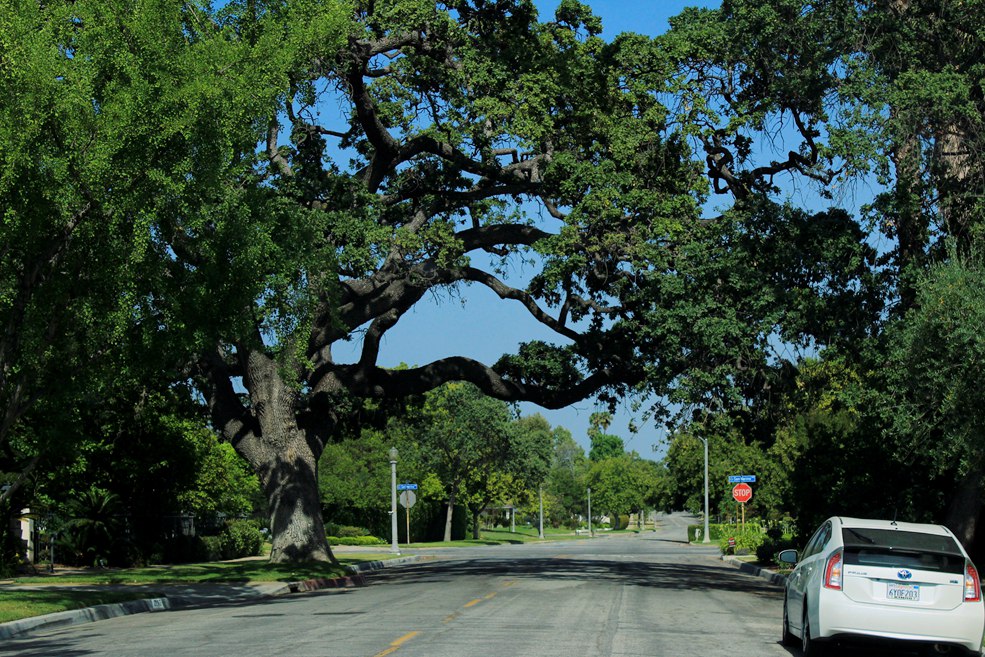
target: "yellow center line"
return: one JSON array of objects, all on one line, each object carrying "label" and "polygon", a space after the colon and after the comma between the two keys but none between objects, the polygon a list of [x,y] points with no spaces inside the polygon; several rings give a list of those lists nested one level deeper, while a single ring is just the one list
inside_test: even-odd
[{"label": "yellow center line", "polygon": [[418,635],[421,632],[413,631],[399,638],[391,643],[390,647],[374,656],[375,657],[384,657],[393,653],[404,643]]},{"label": "yellow center line", "polygon": [[[490,600],[496,597],[498,593],[494,591],[480,598],[474,599],[464,604],[463,608],[467,609],[475,606],[484,601]],[[449,623],[457,619],[461,614],[458,612],[454,612],[443,619],[443,623]],[[517,581],[506,581],[501,584],[505,587],[509,587],[514,585]],[[374,657],[383,657],[383,655],[390,653],[383,653]]]}]

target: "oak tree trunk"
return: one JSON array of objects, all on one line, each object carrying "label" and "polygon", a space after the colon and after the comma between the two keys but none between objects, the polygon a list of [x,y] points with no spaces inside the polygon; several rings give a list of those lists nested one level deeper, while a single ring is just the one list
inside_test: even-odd
[{"label": "oak tree trunk", "polygon": [[285,453],[272,450],[269,462],[260,466],[260,475],[263,489],[269,505],[269,519],[273,542],[270,560],[275,563],[285,562],[336,561],[328,545],[320,505],[317,471],[317,459],[302,439]]},{"label": "oak tree trunk", "polygon": [[284,381],[274,360],[259,352],[250,352],[244,381],[250,396],[250,405],[246,414],[236,412],[239,406],[229,393],[231,388],[225,388],[226,396],[217,395],[212,406],[213,416],[238,453],[250,464],[259,477],[262,490],[267,498],[272,544],[271,563],[324,561],[337,562],[328,545],[321,509],[318,482],[318,461],[324,441],[308,435],[298,422],[296,391]]}]

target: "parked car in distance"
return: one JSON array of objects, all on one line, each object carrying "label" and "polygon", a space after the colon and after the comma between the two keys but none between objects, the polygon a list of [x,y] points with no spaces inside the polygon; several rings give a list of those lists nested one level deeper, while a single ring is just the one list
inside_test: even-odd
[{"label": "parked car in distance", "polygon": [[800,646],[805,656],[820,655],[831,642],[869,640],[904,643],[909,647],[940,653],[980,655],[985,627],[985,610],[978,571],[955,536],[945,526],[832,516],[820,526],[799,555],[794,549],[780,552],[780,562],[796,565],[786,580],[783,613],[783,643]]}]

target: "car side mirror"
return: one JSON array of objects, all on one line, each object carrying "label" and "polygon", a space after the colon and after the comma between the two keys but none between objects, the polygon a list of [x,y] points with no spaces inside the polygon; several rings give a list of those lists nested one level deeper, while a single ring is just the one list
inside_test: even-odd
[{"label": "car side mirror", "polygon": [[798,554],[797,550],[791,549],[781,551],[778,555],[779,562],[793,565],[798,562]]}]

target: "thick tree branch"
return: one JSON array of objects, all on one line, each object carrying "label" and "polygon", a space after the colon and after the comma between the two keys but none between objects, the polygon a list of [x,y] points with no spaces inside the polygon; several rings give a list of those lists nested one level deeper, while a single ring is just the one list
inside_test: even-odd
[{"label": "thick tree branch", "polygon": [[257,433],[258,428],[249,411],[245,408],[234,390],[231,379],[231,373],[220,351],[216,350],[199,360],[199,369],[208,379],[207,384],[200,387],[205,398],[215,427],[220,431],[224,438],[234,446],[248,435]]},{"label": "thick tree branch", "polygon": [[564,326],[563,319],[556,319],[543,311],[537,304],[533,297],[524,291],[506,285],[498,279],[484,271],[470,267],[464,269],[463,279],[480,283],[492,290],[502,299],[511,299],[521,302],[531,316],[544,325],[561,335],[575,341],[579,338],[579,333]]},{"label": "thick tree branch", "polygon": [[389,370],[378,368],[369,371],[355,366],[341,368],[336,374],[352,390],[360,394],[377,397],[399,397],[424,393],[451,381],[468,381],[480,388],[485,394],[506,401],[528,401],[550,409],[561,408],[591,396],[608,385],[631,384],[638,381],[627,379],[628,373],[607,369],[598,371],[575,384],[558,389],[521,383],[503,378],[491,368],[477,361],[462,357],[452,357],[436,361],[422,367],[404,370]]},{"label": "thick tree branch", "polygon": [[[393,309],[403,306],[411,299],[415,302],[431,287],[451,283],[460,278],[460,272],[439,269],[434,262],[429,261],[409,267],[394,261],[366,279],[343,281],[338,307],[324,306],[311,335],[309,358],[323,345]],[[466,229],[456,234],[466,252],[503,245],[512,246],[531,245],[553,234],[531,226],[507,224],[498,224]],[[338,325],[331,322],[330,317],[339,319]]]},{"label": "thick tree branch", "polygon": [[269,160],[277,169],[280,173],[286,177],[293,177],[294,173],[288,161],[280,152],[277,144],[279,135],[279,126],[275,118],[270,122],[267,133],[267,142],[266,147]]}]

